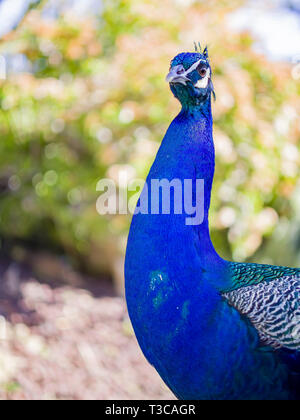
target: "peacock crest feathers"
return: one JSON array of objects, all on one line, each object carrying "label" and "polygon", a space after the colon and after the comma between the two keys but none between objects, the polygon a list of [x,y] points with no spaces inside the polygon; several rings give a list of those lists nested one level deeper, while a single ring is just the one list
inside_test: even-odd
[{"label": "peacock crest feathers", "polygon": [[182,64],[185,69],[188,69],[192,64],[201,59],[205,59],[208,63],[210,62],[209,57],[208,50],[208,46],[206,46],[202,51],[202,48],[200,42],[196,43],[195,41],[194,44],[194,48],[195,52],[192,53],[188,52],[181,53],[171,60],[170,67],[176,66],[177,65]]},{"label": "peacock crest feathers", "polygon": [[205,47],[203,51],[202,50],[201,44],[199,41],[198,43],[194,42],[194,48],[196,53],[200,53],[201,54],[207,59],[209,59],[208,52],[208,46]]}]

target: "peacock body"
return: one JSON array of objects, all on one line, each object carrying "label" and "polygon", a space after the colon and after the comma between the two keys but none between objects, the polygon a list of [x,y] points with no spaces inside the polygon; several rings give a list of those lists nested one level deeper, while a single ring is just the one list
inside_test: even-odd
[{"label": "peacock body", "polygon": [[[216,253],[210,238],[208,218],[215,165],[215,156],[212,131],[211,95],[214,91],[211,79],[211,70],[207,50],[200,52],[179,54],[172,60],[170,71],[167,77],[171,90],[182,106],[181,112],[173,121],[167,131],[148,176],[131,225],[126,254],[125,273],[127,306],[135,333],[143,353],[177,397],[183,399],[299,399],[300,392],[300,269],[263,265],[227,262]],[[169,211],[151,212],[151,192],[152,180],[181,180],[191,180],[195,189],[197,180],[203,180],[203,216],[200,224],[186,223],[190,214],[182,203],[183,212]],[[150,199],[145,208],[141,206],[141,201],[146,196]],[[171,199],[177,199],[172,188],[170,192]],[[192,199],[197,200],[193,188]]]}]

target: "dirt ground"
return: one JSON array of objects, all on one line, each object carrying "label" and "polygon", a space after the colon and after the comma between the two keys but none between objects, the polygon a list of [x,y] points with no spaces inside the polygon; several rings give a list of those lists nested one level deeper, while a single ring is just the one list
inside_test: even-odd
[{"label": "dirt ground", "polygon": [[125,399],[173,399],[173,396],[163,383],[153,368],[146,362],[136,342],[126,311],[124,300],[114,294],[110,283],[102,281],[84,281],[84,288],[61,282],[42,282],[27,268],[15,263],[0,263],[0,400],[39,400],[54,399],[58,400]]}]

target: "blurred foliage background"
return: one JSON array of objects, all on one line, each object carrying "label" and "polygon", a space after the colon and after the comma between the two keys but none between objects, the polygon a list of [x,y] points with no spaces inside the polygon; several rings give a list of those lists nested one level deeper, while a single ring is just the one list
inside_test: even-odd
[{"label": "blurred foliage background", "polygon": [[286,63],[272,62],[253,51],[253,40],[248,33],[233,33],[226,24],[226,16],[242,4],[241,0],[178,1],[103,0],[101,16],[80,16],[67,9],[54,18],[44,14],[45,0],[35,4],[17,27],[0,41],[0,52],[7,62],[7,78],[0,81],[0,232],[2,253],[9,254],[15,259],[24,260],[45,251],[65,257],[75,268],[98,276],[106,274],[122,283],[123,261],[130,216],[100,216],[97,212],[97,182],[106,176],[118,181],[118,172],[125,171],[129,177],[145,178],[166,129],[179,110],[179,105],[172,96],[164,79],[172,57],[183,50],[192,50],[194,40],[208,44],[213,68],[217,100],[213,107],[215,124],[214,131],[217,158],[211,217],[211,229],[216,248],[223,257],[240,261],[249,260],[286,265],[300,266],[299,194],[300,84],[291,74],[291,66]]}]

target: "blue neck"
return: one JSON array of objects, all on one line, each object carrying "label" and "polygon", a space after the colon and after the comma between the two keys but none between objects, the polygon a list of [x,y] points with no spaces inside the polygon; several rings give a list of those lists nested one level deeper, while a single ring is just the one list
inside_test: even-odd
[{"label": "blue neck", "polygon": [[205,119],[210,125],[211,134],[212,132],[212,128],[213,122],[211,104],[211,97],[209,96],[208,98],[203,101],[199,101],[201,100],[196,98],[194,102],[186,101],[183,100],[181,104],[183,106],[179,115],[184,114],[190,118],[197,120]]},{"label": "blue neck", "polygon": [[[212,123],[211,102],[209,98],[207,101],[197,105],[183,106],[181,111],[171,124],[163,140],[147,179],[148,188],[154,179],[180,180],[183,186],[186,179],[193,181],[193,199],[196,179],[204,180],[204,218],[202,223],[197,225],[186,225],[186,219],[191,215],[184,212],[180,215],[172,213],[168,215],[142,214],[137,214],[133,218],[127,249],[132,249],[132,253],[142,266],[145,273],[157,270],[164,270],[175,277],[180,273],[181,282],[189,283],[192,278],[199,278],[202,272],[214,271],[218,268],[223,269],[224,262],[217,254],[210,239],[208,219],[215,163],[215,156],[212,132]],[[191,260],[195,262],[192,268],[190,264]],[[203,198],[201,203],[196,204],[203,205]]]},{"label": "blue neck", "polygon": [[[209,100],[200,106],[184,106],[167,131],[147,178],[146,185],[150,186],[152,180],[180,180],[182,185],[186,179],[204,179],[204,221],[198,225],[186,225],[187,214],[147,214],[139,213],[134,215],[131,226],[127,245],[125,269],[127,306],[140,344],[144,352],[156,367],[160,366],[159,371],[164,372],[152,343],[162,343],[169,332],[171,319],[181,322],[180,308],[183,300],[188,304],[193,300],[189,309],[195,318],[196,325],[204,329],[209,317],[214,311],[221,298],[216,288],[225,288],[227,263],[218,256],[210,239],[208,218],[215,163],[215,157],[212,133],[212,123],[211,104]],[[168,302],[168,311],[163,302]],[[158,322],[162,328],[157,328]],[[161,349],[157,353],[161,355]]]},{"label": "blue neck", "polygon": [[178,160],[177,165],[181,168],[184,160],[188,161],[182,174],[186,178],[191,178],[194,176],[198,179],[204,179],[204,218],[203,223],[194,227],[194,231],[199,239],[197,242],[197,249],[201,262],[205,268],[213,264],[223,262],[216,252],[210,239],[209,226],[209,211],[211,200],[211,193],[213,182],[215,166],[215,152],[213,138],[213,122],[211,106],[211,99],[210,97],[204,102],[193,104],[182,104],[182,110],[172,124],[175,123],[182,135],[166,135],[164,141],[168,144],[167,149],[170,147],[174,149],[175,143],[179,144],[183,154],[181,159],[176,156]]}]

